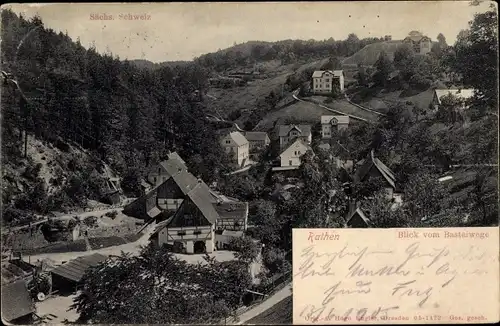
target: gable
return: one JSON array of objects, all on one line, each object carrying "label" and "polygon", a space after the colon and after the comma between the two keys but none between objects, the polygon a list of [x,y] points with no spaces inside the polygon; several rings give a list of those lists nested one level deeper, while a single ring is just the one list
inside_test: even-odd
[{"label": "gable", "polygon": [[[193,201],[189,198],[184,200],[179,208],[175,213],[170,221],[164,226],[169,228],[192,227],[199,226],[197,227],[205,226],[209,226],[213,224],[206,218],[202,212]],[[188,221],[190,216],[192,218],[192,222]]]},{"label": "gable", "polygon": [[296,141],[285,150],[284,150],[280,156],[280,157],[285,156],[291,156],[296,151],[300,151],[300,155],[302,155],[306,153],[309,148],[303,142],[299,140],[296,140]]}]

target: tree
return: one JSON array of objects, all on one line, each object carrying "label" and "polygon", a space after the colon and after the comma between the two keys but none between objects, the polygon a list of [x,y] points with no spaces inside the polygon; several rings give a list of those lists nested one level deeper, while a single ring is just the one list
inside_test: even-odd
[{"label": "tree", "polygon": [[232,238],[229,243],[229,247],[236,251],[234,255],[237,260],[244,262],[248,264],[252,263],[257,257],[260,251],[260,249],[256,242],[250,237],[242,236],[244,237]]},{"label": "tree", "polygon": [[483,110],[489,111],[493,111],[497,110],[498,96],[498,80],[497,76],[498,56],[498,46],[497,11],[496,7],[492,4],[489,11],[481,13],[475,14],[474,19],[469,22],[469,29],[460,33],[453,48],[454,54],[450,64],[452,69],[461,75],[464,86],[472,87],[478,91],[478,105],[482,106]]},{"label": "tree", "polygon": [[406,210],[413,221],[419,220],[425,217],[430,217],[438,213],[445,208],[443,204],[444,203],[444,199],[448,194],[441,183],[437,181],[437,176],[427,173],[414,174],[405,186],[404,193],[404,209]]},{"label": "tree", "polygon": [[375,83],[380,86],[385,86],[386,83],[390,73],[391,73],[393,69],[391,60],[389,58],[386,52],[382,51],[379,56],[379,57],[375,63],[376,71],[376,72],[373,78]]},{"label": "tree", "polygon": [[397,48],[394,54],[394,64],[396,68],[401,69],[409,59],[413,57],[415,54],[412,47],[411,46],[407,44],[403,44]]},{"label": "tree", "polygon": [[107,323],[198,323],[204,322],[216,323],[232,314],[240,304],[241,298],[251,281],[248,269],[236,262],[221,263],[209,258],[206,264],[193,265],[176,258],[164,248],[158,249],[153,246],[148,246],[136,257],[125,254],[119,257],[112,258],[89,270],[83,277],[83,289],[75,298],[71,308],[80,313],[80,322]]},{"label": "tree", "polygon": [[446,40],[445,36],[441,33],[439,33],[436,38],[438,41],[439,46],[440,44],[441,49],[445,49],[448,45],[446,41]]}]

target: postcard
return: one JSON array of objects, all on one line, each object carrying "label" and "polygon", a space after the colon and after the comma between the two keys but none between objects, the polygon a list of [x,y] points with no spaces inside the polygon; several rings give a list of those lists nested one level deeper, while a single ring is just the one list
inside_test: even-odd
[{"label": "postcard", "polygon": [[293,240],[293,321],[298,324],[417,324],[488,323],[497,322],[499,318],[499,232],[498,228],[423,228],[389,229],[294,229]]},{"label": "postcard", "polygon": [[498,4],[492,1],[458,1],[190,2],[142,3],[14,3],[1,5],[0,46],[1,77],[0,90],[2,197],[0,205],[2,229],[2,321],[6,324],[226,324],[316,324],[481,323],[498,321]]}]

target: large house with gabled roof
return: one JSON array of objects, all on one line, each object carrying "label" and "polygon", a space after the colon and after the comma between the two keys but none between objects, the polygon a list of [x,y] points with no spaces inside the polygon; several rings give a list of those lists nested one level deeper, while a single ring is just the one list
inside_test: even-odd
[{"label": "large house with gabled roof", "polygon": [[384,163],[374,156],[374,150],[372,149],[369,156],[361,162],[360,166],[356,170],[353,179],[354,183],[358,183],[367,181],[370,177],[381,177],[384,183],[382,187],[386,193],[387,198],[397,203],[402,202],[402,196],[399,188],[396,182],[396,178],[394,172],[389,169]]},{"label": "large house with gabled roof", "polygon": [[279,125],[278,133],[280,144],[280,149],[283,150],[292,142],[296,139],[302,140],[304,144],[310,145],[312,141],[311,125],[299,124],[301,125]]},{"label": "large house with gabled roof", "polygon": [[324,139],[332,139],[332,133],[334,130],[338,131],[347,130],[349,123],[349,116],[339,115],[326,115],[322,116],[321,115],[322,137]]},{"label": "large house with gabled roof", "polygon": [[[228,239],[235,235],[242,236],[247,227],[248,211],[248,204],[212,191],[205,182],[191,174],[177,159],[172,157],[168,161],[160,163],[169,174],[162,183],[124,208],[123,212],[128,215],[147,220],[159,222],[152,236],[152,240],[160,246],[166,244],[178,251],[187,253],[204,252],[212,252],[216,247],[218,241],[221,247],[226,244],[224,239]],[[222,240],[216,240],[224,231],[235,231],[229,237],[226,232]]]},{"label": "large house with gabled roof", "polygon": [[318,71],[314,71],[312,77],[312,82],[313,92],[316,94],[326,94],[331,93],[336,88],[343,93],[344,89],[344,74],[343,70],[320,70]]},{"label": "large house with gabled roof", "polygon": [[410,45],[416,54],[422,54],[422,55],[426,54],[430,52],[432,47],[432,42],[430,38],[426,36],[424,36],[421,32],[417,31],[411,31],[408,35],[403,41],[403,43]]},{"label": "large house with gabled roof", "polygon": [[249,148],[250,146],[248,141],[243,134],[238,131],[234,131],[229,133],[221,139],[221,145],[224,149],[229,155],[235,164],[236,163],[239,167],[245,166],[248,161],[249,157]]}]

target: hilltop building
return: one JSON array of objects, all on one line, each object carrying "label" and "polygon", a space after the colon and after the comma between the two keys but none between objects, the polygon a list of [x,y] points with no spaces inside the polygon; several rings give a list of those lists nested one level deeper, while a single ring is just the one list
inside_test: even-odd
[{"label": "hilltop building", "polygon": [[416,31],[411,31],[408,35],[403,41],[405,43],[411,45],[415,53],[420,54],[426,54],[430,52],[431,51],[432,43],[431,39],[429,37],[425,36],[420,32]]}]

